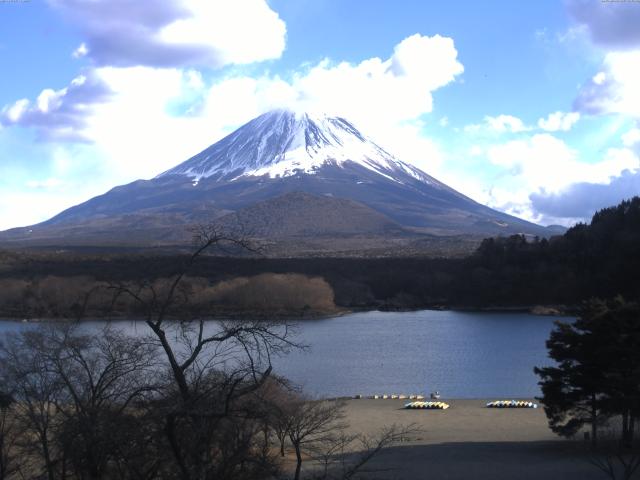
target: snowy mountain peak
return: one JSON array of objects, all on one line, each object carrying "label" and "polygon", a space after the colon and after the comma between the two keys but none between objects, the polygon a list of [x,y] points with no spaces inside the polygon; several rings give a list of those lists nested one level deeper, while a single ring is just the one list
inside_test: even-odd
[{"label": "snowy mountain peak", "polygon": [[221,140],[190,159],[158,176],[181,175],[194,179],[194,184],[202,179],[211,177],[222,180],[230,180],[250,176],[286,177],[298,174],[315,174],[323,165],[343,166],[346,161],[356,163],[391,180],[401,182],[398,177],[408,175],[423,182],[434,185],[440,183],[415,167],[400,161],[361,133],[355,126],[346,119],[319,113],[299,112],[283,109],[278,109],[266,113],[252,120]]}]

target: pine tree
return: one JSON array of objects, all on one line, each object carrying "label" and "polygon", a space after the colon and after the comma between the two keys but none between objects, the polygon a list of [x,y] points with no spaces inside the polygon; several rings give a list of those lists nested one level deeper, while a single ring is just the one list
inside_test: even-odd
[{"label": "pine tree", "polygon": [[597,425],[617,414],[622,418],[622,440],[627,445],[631,445],[634,435],[633,426],[640,413],[640,309],[636,303],[627,303],[620,297],[608,303],[596,300],[588,302],[583,309],[580,318],[571,324],[558,322],[547,343],[550,357],[558,363],[554,367],[534,368],[535,373],[541,377],[542,401],[552,430],[563,436],[572,436],[586,424],[591,426],[592,443],[597,443]]}]

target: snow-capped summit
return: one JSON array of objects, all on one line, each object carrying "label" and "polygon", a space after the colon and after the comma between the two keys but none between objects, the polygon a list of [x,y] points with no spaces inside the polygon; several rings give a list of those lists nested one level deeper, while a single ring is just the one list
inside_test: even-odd
[{"label": "snow-capped summit", "polygon": [[341,117],[279,109],[266,113],[252,120],[215,144],[188,160],[158,176],[183,175],[198,181],[203,178],[215,177],[221,180],[231,180],[248,176],[267,176],[271,178],[286,177],[302,173],[315,174],[323,166],[330,165],[341,166],[346,162],[352,162],[394,181],[402,182],[400,177],[407,174],[414,178],[433,185],[440,183],[415,167],[397,159],[358,130],[352,123]]}]

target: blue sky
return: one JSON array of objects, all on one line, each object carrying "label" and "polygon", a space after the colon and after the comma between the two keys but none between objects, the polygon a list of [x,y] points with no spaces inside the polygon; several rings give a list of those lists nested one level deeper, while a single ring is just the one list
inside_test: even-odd
[{"label": "blue sky", "polygon": [[559,223],[567,225],[589,218],[595,210],[640,193],[640,2],[602,2],[598,0],[457,2],[358,0],[216,0],[34,0],[23,2],[0,2],[0,229],[33,224],[122,183],[151,177],[184,160],[262,112],[280,106],[345,115],[386,149],[480,202],[543,224]]}]

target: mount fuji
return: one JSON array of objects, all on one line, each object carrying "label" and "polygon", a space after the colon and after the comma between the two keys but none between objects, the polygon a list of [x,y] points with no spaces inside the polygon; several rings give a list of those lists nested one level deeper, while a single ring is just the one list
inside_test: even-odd
[{"label": "mount fuji", "polygon": [[62,212],[49,220],[31,227],[19,228],[0,233],[0,241],[5,244],[42,245],[122,245],[137,246],[180,245],[189,239],[189,226],[214,221],[224,225],[241,224],[255,235],[276,244],[303,247],[309,251],[333,249],[345,250],[363,248],[363,239],[375,240],[375,245],[406,247],[428,237],[505,235],[519,233],[546,236],[557,232],[481,205],[413,166],[398,159],[365,135],[345,118],[275,109],[257,117],[195,156],[149,180],[140,180],[118,187]]}]

